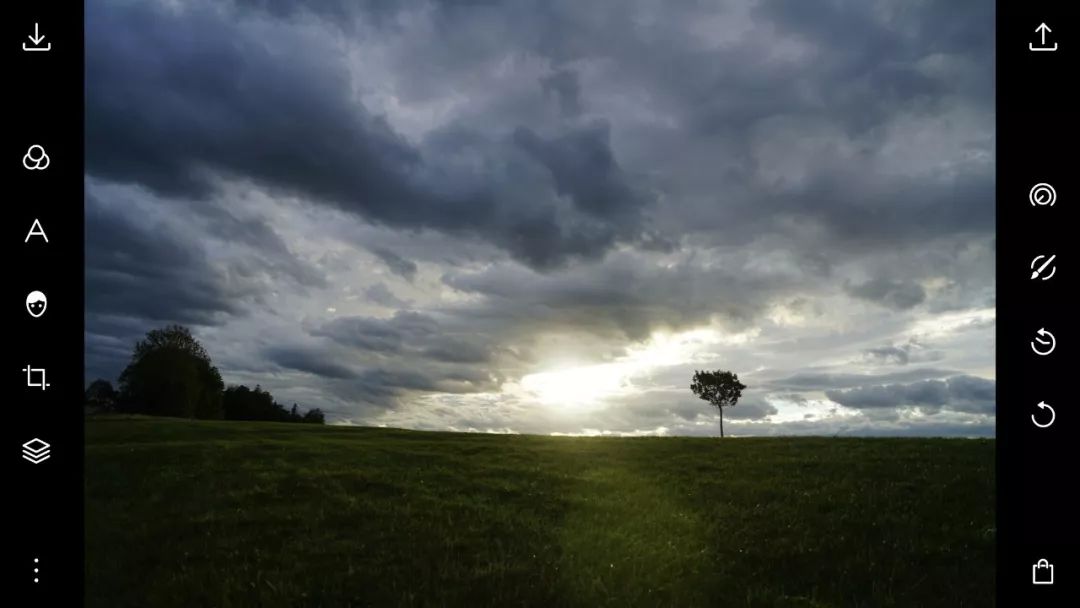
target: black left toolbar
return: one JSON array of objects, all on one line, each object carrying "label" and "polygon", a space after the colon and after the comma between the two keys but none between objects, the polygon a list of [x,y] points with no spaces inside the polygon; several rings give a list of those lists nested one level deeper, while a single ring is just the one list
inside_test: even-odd
[{"label": "black left toolbar", "polygon": [[83,3],[55,0],[11,4],[6,10],[4,45],[7,85],[3,165],[8,189],[3,235],[8,271],[4,289],[5,363],[3,368],[10,397],[4,434],[7,508],[11,542],[6,543],[5,591],[22,598],[25,606],[80,606],[83,602],[83,312],[84,308],[83,119]]}]

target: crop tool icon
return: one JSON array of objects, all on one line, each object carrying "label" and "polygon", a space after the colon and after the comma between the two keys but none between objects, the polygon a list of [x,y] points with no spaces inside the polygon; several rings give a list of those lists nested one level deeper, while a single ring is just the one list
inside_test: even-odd
[{"label": "crop tool icon", "polygon": [[34,368],[29,365],[21,370],[27,374],[26,385],[27,387],[38,388],[44,390],[51,385],[46,381],[45,370],[44,368]]},{"label": "crop tool icon", "polygon": [[50,452],[50,444],[38,438],[35,438],[23,444],[22,445],[22,458],[34,464],[39,464],[49,459],[51,455]]}]

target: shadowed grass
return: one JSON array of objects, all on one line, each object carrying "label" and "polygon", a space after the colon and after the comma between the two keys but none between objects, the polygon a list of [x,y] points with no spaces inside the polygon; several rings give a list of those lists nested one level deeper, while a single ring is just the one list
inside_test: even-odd
[{"label": "shadowed grass", "polygon": [[477,435],[258,423],[101,418],[87,420],[87,605],[109,607],[236,606],[655,606],[992,606],[994,591],[993,442],[988,440],[787,438],[783,439],[579,438]]}]

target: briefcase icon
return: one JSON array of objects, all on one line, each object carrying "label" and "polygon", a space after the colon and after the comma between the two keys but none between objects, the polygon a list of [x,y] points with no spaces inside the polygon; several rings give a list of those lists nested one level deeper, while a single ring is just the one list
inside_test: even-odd
[{"label": "briefcase icon", "polygon": [[1036,585],[1052,585],[1054,582],[1054,566],[1045,559],[1039,559],[1032,567],[1032,582]]}]

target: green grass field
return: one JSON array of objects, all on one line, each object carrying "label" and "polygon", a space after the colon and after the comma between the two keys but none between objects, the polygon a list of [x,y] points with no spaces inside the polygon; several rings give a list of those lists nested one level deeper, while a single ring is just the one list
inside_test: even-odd
[{"label": "green grass field", "polygon": [[803,438],[723,439],[659,438],[570,438],[439,433],[264,423],[212,422],[100,417],[86,420],[86,604],[93,607],[406,606],[990,606],[994,604],[994,444],[992,440]]}]

